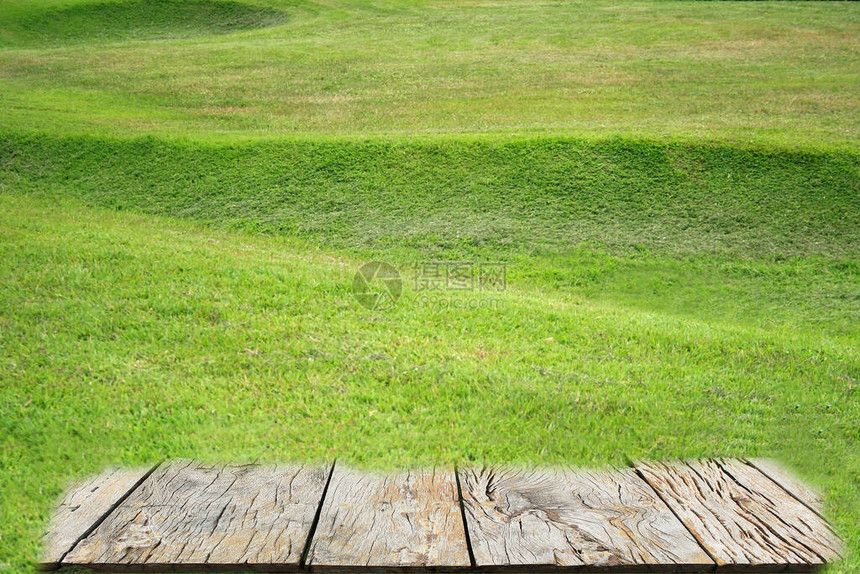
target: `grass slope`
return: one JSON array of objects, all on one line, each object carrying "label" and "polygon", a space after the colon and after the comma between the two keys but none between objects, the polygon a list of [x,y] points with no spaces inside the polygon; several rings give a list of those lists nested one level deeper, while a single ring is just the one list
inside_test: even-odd
[{"label": "grass slope", "polygon": [[[0,305],[3,448],[3,529],[0,548],[17,566],[34,557],[38,528],[64,479],[111,462],[137,463],[162,456],[286,459],[332,456],[373,466],[490,460],[592,464],[642,456],[771,455],[789,461],[827,492],[829,512],[853,551],[858,543],[857,443],[860,318],[857,156],[851,153],[785,152],[616,140],[597,143],[571,140],[295,142],[218,146],[158,141],[8,136],[0,143],[0,196],[3,212]],[[508,262],[510,290],[498,295],[445,293],[444,304],[426,304],[412,284],[411,264],[432,258]],[[374,257],[394,262],[406,279],[404,298],[393,312],[372,314],[354,303],[349,287],[357,265]],[[857,567],[852,556],[840,571]]]},{"label": "grass slope", "polygon": [[[288,14],[283,25],[218,36],[195,19],[195,37],[189,39],[182,19],[165,12],[158,20],[157,41],[135,41],[131,32],[149,18],[134,1],[104,12],[81,0],[34,2],[7,0],[0,6],[0,104],[4,111],[2,127],[26,132],[36,129],[50,133],[173,136],[185,134],[198,138],[270,137],[274,135],[493,133],[559,134],[590,137],[609,133],[649,137],[772,143],[801,147],[837,145],[856,148],[858,121],[856,96],[860,74],[860,7],[854,3],[806,2],[571,2],[464,1],[422,2],[353,1],[336,3],[284,0],[206,4],[222,24],[229,5],[251,13],[264,9]],[[109,32],[93,24],[97,13]],[[71,17],[57,20],[56,10]]]},{"label": "grass slope", "polygon": [[860,256],[860,159],[854,154],[742,150],[723,146],[670,145],[619,140],[598,143],[556,139],[509,141],[294,142],[228,146],[166,143],[151,139],[135,141],[11,137],[0,140],[0,188],[55,198],[76,197],[91,205],[186,218],[224,228],[283,235],[366,256],[382,257],[406,265],[422,258],[507,261],[516,279],[549,289],[575,290],[591,297],[618,296],[635,306],[763,327],[803,328],[833,336],[858,336],[858,260]]},{"label": "grass slope", "polygon": [[[857,382],[860,370],[856,349],[796,333],[761,331],[639,311],[562,292],[512,285],[493,309],[455,309],[419,305],[417,294],[408,290],[393,312],[373,314],[355,304],[348,287],[359,261],[284,239],[218,232],[175,222],[82,207],[68,201],[2,194],[0,228],[0,330],[0,379],[0,555],[18,571],[37,557],[38,536],[50,507],[66,481],[111,463],[137,464],[162,457],[195,456],[211,460],[302,459],[333,457],[377,467],[473,461],[597,464],[639,457],[722,455],[772,455],[790,461],[808,479],[826,489],[829,516],[856,552],[860,513]],[[836,572],[852,572],[858,565],[855,552]]]},{"label": "grass slope", "polygon": [[193,0],[139,0],[135,1],[77,4],[64,7],[46,8],[19,21],[18,42],[55,47],[73,43],[114,42],[122,40],[145,40],[217,35],[277,25],[285,22],[288,15],[282,11],[263,8],[235,1]]}]

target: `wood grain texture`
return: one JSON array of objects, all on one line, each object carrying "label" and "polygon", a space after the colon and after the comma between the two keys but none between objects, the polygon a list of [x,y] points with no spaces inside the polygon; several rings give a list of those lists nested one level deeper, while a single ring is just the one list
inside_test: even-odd
[{"label": "wood grain texture", "polygon": [[470,566],[454,471],[420,471],[387,475],[365,473],[337,466],[334,471],[306,562],[312,569],[380,571],[395,570],[455,570]]},{"label": "wood grain texture", "polygon": [[820,497],[777,466],[761,460],[718,460],[636,464],[636,468],[593,472],[581,470],[521,470],[506,468],[465,469],[459,473],[463,497],[462,514],[455,473],[448,471],[420,471],[387,475],[365,473],[341,467],[217,466],[177,460],[151,471],[108,471],[71,489],[58,509],[47,532],[43,567],[74,565],[116,572],[219,571],[296,571],[305,549],[310,570],[381,572],[419,572],[462,571],[470,568],[469,544],[480,572],[571,571],[642,572],[725,571],[752,572],[815,569],[840,557],[840,541],[812,504],[820,505]]},{"label": "wood grain texture", "polygon": [[664,463],[637,463],[637,468],[714,558],[720,566],[744,570],[754,567],[759,570],[792,567],[797,570],[811,570],[839,556],[839,546],[836,536],[826,522],[755,468],[736,460],[708,460]]},{"label": "wood grain texture", "polygon": [[158,468],[95,530],[70,553],[62,563],[115,571],[175,571],[257,569],[286,571],[298,569],[301,556],[328,477],[329,467],[243,466],[212,466],[189,461],[175,461]]},{"label": "wood grain texture", "polygon": [[546,470],[522,470],[499,468],[461,469],[460,478],[467,526],[476,563],[481,568],[527,567],[531,570],[575,569],[580,570],[622,569],[638,565],[649,570],[663,568],[668,571],[696,571],[713,569],[714,563],[650,487],[631,469],[594,472],[564,469]]},{"label": "wood grain texture", "polygon": [[817,491],[806,485],[798,479],[787,469],[780,463],[772,459],[760,458],[754,458],[752,459],[746,459],[748,463],[779,484],[787,491],[820,515],[823,510],[823,498]]},{"label": "wood grain texture", "polygon": [[144,478],[150,469],[125,470],[109,469],[99,475],[79,483],[69,489],[53,515],[44,536],[44,549],[41,565],[43,569],[52,569],[58,567],[63,556],[71,550],[80,539]]}]

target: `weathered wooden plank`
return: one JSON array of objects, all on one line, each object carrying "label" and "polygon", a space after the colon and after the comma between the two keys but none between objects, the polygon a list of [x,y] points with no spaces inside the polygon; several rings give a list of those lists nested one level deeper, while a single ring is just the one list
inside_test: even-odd
[{"label": "weathered wooden plank", "polygon": [[298,569],[301,556],[328,477],[330,467],[242,466],[212,466],[189,461],[175,461],[159,468],[126,499],[96,530],[69,553],[63,563],[113,571],[169,571],[258,569],[288,571]]},{"label": "weathered wooden plank", "polygon": [[664,463],[638,463],[636,467],[722,567],[746,567],[782,569],[792,567],[799,570],[812,569],[838,557],[838,542],[829,525],[820,517],[754,468],[738,460],[707,460]]},{"label": "weathered wooden plank", "polygon": [[311,569],[376,571],[420,569],[453,570],[468,567],[470,563],[455,478],[453,471],[420,471],[387,475],[360,472],[337,466],[334,471],[320,515],[319,522],[309,550],[307,562]]},{"label": "weathered wooden plank", "polygon": [[783,487],[764,475],[760,470],[738,459],[719,459],[718,463],[724,471],[752,495],[760,499],[761,504],[769,504],[774,510],[780,510],[780,504],[797,510],[788,516],[796,516],[795,527],[808,538],[802,542],[826,562],[836,561],[842,554],[841,542],[827,521],[788,492]]},{"label": "weathered wooden plank", "polygon": [[99,475],[77,484],[68,490],[64,498],[56,510],[44,535],[44,551],[41,564],[42,568],[49,569],[58,567],[61,560],[75,545],[83,537],[123,498],[145,477],[149,470],[145,469],[129,470],[109,469]]},{"label": "weathered wooden plank", "polygon": [[579,570],[623,569],[638,566],[648,570],[695,571],[714,568],[714,563],[651,488],[631,469],[610,470],[598,472],[567,469],[543,470],[521,470],[501,468],[461,469],[460,479],[467,526],[475,561],[479,567],[497,568],[526,567],[530,570],[574,569]]},{"label": "weathered wooden plank", "polygon": [[760,458],[747,459],[748,463],[779,484],[787,491],[820,515],[823,510],[823,498],[819,493],[799,480],[787,469],[780,463],[772,459]]}]

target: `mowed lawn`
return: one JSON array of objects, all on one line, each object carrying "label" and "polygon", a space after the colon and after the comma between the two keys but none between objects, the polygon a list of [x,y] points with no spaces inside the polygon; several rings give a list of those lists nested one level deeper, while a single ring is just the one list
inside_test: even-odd
[{"label": "mowed lawn", "polygon": [[[640,457],[765,456],[779,458],[826,495],[826,514],[846,542],[847,557],[829,571],[844,574],[860,571],[860,113],[860,8],[849,3],[765,2],[430,2],[176,1],[7,0],[0,5],[0,574],[32,572],[49,511],[68,482],[112,464],[143,465],[171,457],[245,461],[338,459],[369,468],[479,462],[586,465],[623,464]],[[442,260],[506,266],[505,290],[442,290],[428,301],[416,282],[423,263]],[[370,260],[388,261],[403,275],[403,293],[393,310],[369,311],[351,293],[355,271]]]},{"label": "mowed lawn", "polygon": [[441,1],[437,2],[269,0],[227,1],[217,0],[133,0],[100,6],[92,0],[4,0],[0,15],[0,93],[4,127],[14,130],[132,135],[152,134],[226,139],[298,135],[502,133],[716,139],[744,143],[764,141],[788,145],[855,144],[860,115],[857,110],[860,12],[852,3],[692,2]]}]

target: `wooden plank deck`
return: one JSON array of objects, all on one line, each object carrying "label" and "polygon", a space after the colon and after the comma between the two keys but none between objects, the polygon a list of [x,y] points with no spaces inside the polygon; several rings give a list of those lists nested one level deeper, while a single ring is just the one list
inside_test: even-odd
[{"label": "wooden plank deck", "polygon": [[812,571],[840,557],[840,542],[821,514],[821,500],[813,491],[770,462],[721,459],[636,464],[632,467],[590,471],[570,468],[541,470],[501,467],[414,471],[389,474],[367,473],[336,464],[309,466],[208,465],[186,460],[167,462],[150,471],[108,471],[71,489],[57,510],[45,535],[44,569],[77,566],[116,572],[231,571],[428,572],[735,572]]}]

